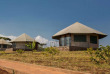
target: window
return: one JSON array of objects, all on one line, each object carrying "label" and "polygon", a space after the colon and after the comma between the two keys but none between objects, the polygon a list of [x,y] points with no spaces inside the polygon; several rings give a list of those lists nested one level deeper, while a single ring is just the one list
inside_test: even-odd
[{"label": "window", "polygon": [[14,48],[16,47],[16,43],[14,43],[12,44]]},{"label": "window", "polygon": [[90,36],[90,43],[97,44],[97,36]]},{"label": "window", "polygon": [[1,45],[0,43],[0,47],[1,49]]},{"label": "window", "polygon": [[66,46],[70,46],[71,42],[71,37],[65,37],[65,44]]},{"label": "window", "polygon": [[7,48],[7,45],[3,45],[3,48]]},{"label": "window", "polygon": [[86,42],[86,35],[74,35],[74,42]]},{"label": "window", "polygon": [[60,37],[60,46],[64,46],[64,45],[65,40],[63,36],[61,39]]}]

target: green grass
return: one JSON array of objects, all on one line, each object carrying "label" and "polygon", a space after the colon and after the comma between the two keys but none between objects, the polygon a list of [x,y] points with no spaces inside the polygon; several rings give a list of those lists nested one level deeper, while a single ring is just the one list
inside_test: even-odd
[{"label": "green grass", "polygon": [[87,51],[70,51],[72,52],[66,51],[61,51],[60,54],[56,55],[52,58],[50,55],[46,55],[45,52],[33,52],[35,53],[30,52],[26,52],[22,54],[19,54],[15,52],[9,53],[5,52],[7,53],[1,53],[0,55],[0,59],[6,59],[10,60],[19,61],[27,63],[29,63],[34,64],[32,63],[39,65],[49,66],[61,68],[66,69],[77,71],[90,72],[94,74],[110,74],[110,65],[106,64],[97,65],[92,63],[89,58],[90,56],[85,52]]}]

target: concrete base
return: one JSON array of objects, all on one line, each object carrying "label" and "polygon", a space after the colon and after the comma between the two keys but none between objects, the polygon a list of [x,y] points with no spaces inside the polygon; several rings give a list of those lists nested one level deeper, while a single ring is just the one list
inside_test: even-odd
[{"label": "concrete base", "polygon": [[[58,50],[65,51],[84,51],[88,49],[86,47],[82,47],[72,46],[61,46],[56,48],[60,49]],[[98,48],[93,48],[95,50]]]}]

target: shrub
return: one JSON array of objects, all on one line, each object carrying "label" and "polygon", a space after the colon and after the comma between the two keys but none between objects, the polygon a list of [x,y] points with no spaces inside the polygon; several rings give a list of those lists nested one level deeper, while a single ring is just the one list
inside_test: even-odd
[{"label": "shrub", "polygon": [[34,49],[33,48],[32,52],[36,52],[38,50]]},{"label": "shrub", "polygon": [[45,51],[45,48],[41,47],[38,47],[38,51]]},{"label": "shrub", "polygon": [[1,54],[5,54],[5,53],[4,49],[2,52],[1,50]]},{"label": "shrub", "polygon": [[24,53],[24,50],[22,49],[17,49],[16,52],[20,54]]},{"label": "shrub", "polygon": [[31,50],[32,48],[32,52],[36,51],[35,46],[36,46],[36,42],[34,40],[33,43],[26,44],[26,46],[30,48]]},{"label": "shrub", "polygon": [[87,50],[90,55],[90,60],[98,64],[105,63],[106,63],[110,64],[110,46],[108,45],[105,47],[101,45],[100,48],[98,48],[95,52],[92,48],[88,48]]},{"label": "shrub", "polygon": [[49,53],[52,57],[53,60],[53,56],[57,54],[59,54],[59,50],[57,48],[53,47],[47,47],[49,48],[45,48],[45,50],[48,54]]}]

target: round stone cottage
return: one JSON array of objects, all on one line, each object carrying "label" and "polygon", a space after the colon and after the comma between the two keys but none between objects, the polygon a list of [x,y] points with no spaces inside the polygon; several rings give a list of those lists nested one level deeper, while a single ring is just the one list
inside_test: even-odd
[{"label": "round stone cottage", "polygon": [[103,33],[93,29],[82,24],[78,22],[75,23],[60,31],[51,37],[54,39],[60,40],[59,41],[59,49],[62,50],[70,51],[81,50],[87,50],[87,48],[91,48],[90,47],[94,49],[98,48],[99,46],[99,39],[101,39],[107,36],[107,35]]}]

